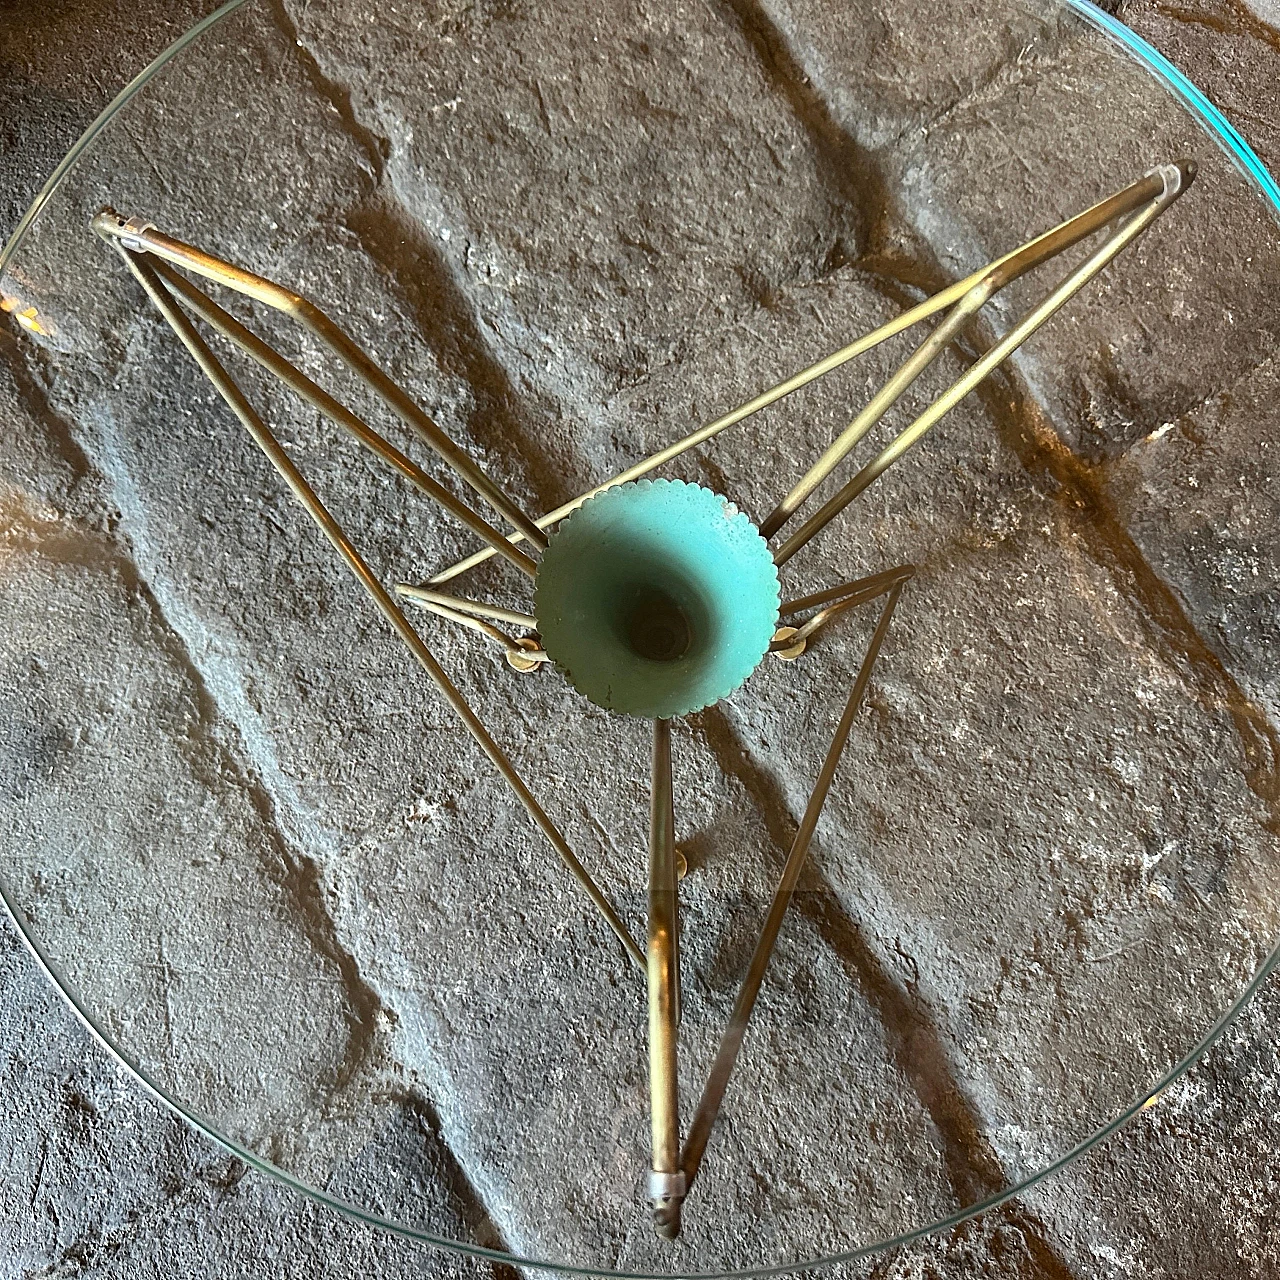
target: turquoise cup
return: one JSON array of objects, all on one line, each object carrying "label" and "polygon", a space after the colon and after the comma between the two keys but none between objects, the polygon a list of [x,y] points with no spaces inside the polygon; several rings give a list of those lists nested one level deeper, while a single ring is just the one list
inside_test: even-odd
[{"label": "turquoise cup", "polygon": [[725,697],[744,682],[765,655],[779,619],[779,579],[769,548],[751,521],[724,497],[702,487],[672,480],[644,480],[612,488],[592,498],[562,522],[539,561],[534,610],[544,649],[571,684],[595,704],[606,709],[645,718],[668,718],[694,712]]}]

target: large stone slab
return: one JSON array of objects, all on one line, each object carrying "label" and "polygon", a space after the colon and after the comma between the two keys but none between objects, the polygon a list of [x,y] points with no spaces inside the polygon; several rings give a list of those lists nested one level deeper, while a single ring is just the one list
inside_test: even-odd
[{"label": "large stone slab", "polygon": [[316,914],[314,869],[307,856],[282,841],[270,821],[269,802],[231,753],[200,686],[117,546],[56,519],[49,510],[14,499],[5,505],[2,786],[6,797],[5,877],[72,984],[83,992],[124,1047],[193,1106],[255,1146],[285,1154],[306,1149],[305,1131],[341,1150],[343,1121],[329,1125],[331,1095],[358,1083],[377,1047],[377,1012]]},{"label": "large stone slab", "polygon": [[[964,13],[974,74],[958,78],[928,48],[944,45],[949,10],[849,25],[877,60],[914,48],[919,73],[860,99],[848,35],[827,11],[635,7],[609,20],[495,9],[427,14],[423,25],[356,5],[278,11],[265,31],[246,17],[219,51],[168,84],[82,175],[19,278],[51,336],[35,348],[24,391],[66,426],[56,449],[18,444],[4,456],[7,491],[26,513],[98,511],[75,535],[99,556],[101,529],[118,526],[103,615],[143,616],[208,693],[190,752],[216,750],[267,799],[266,839],[305,855],[300,962],[335,971],[348,1000],[362,1001],[377,1033],[345,1093],[330,1061],[286,1094],[274,1128],[305,1135],[268,1149],[372,1205],[532,1253],[630,1265],[731,1265],[800,1256],[912,1225],[1036,1167],[1148,1082],[1239,987],[1275,922],[1265,873],[1267,811],[1221,675],[1173,648],[1150,594],[1178,570],[1212,606],[1239,547],[1201,577],[1181,544],[1141,536],[1147,509],[1125,510],[1141,550],[1165,559],[1135,587],[1116,546],[1121,523],[1079,505],[1092,491],[1014,387],[967,406],[787,570],[797,591],[910,559],[917,565],[675,1252],[650,1237],[639,1186],[647,1155],[641,988],[616,945],[433,693],[83,226],[103,195],[316,296],[529,505],[552,503],[889,315],[913,290],[968,268],[1132,176],[1141,130],[1183,139],[1139,91],[1111,99],[1115,136],[1080,127],[1100,81],[1086,41],[1029,10],[1024,26],[1002,29]],[[696,872],[686,884],[686,1096],[694,1094],[870,619],[848,619],[796,667],[768,666],[725,710],[696,720],[677,740],[682,830]],[[1054,343],[1021,367],[1066,440],[1089,458],[1119,455],[1208,369],[1222,384],[1251,375],[1264,337],[1218,348],[1223,310],[1241,276],[1213,275],[1222,265],[1188,197],[1172,245],[1109,284],[1108,305],[1065,316]],[[478,643],[429,621],[423,627],[639,932],[643,910],[647,737],[586,707],[550,673],[519,679]],[[428,572],[469,543],[268,386],[246,380],[386,579]],[[724,439],[678,468],[761,514],[909,348],[904,339]],[[1083,1221],[1069,1203],[1048,1230],[1028,1214],[948,1246],[954,1270],[1001,1256],[1021,1274],[1068,1274],[1057,1245]],[[1047,196],[1034,176],[992,188],[993,157],[1042,165],[1067,135],[1088,161],[1079,189]],[[1179,313],[1187,359],[1174,369],[1132,341],[1134,325],[1208,284],[1205,317]],[[1124,369],[1155,370],[1138,416],[1103,376],[1113,341]],[[207,115],[212,85],[233,106],[192,155],[185,120]],[[310,372],[334,376],[330,362],[307,339],[272,325]],[[504,570],[480,575],[474,588],[527,601],[527,586]],[[249,991],[258,969],[233,974],[205,993],[224,1007]],[[144,671],[165,726],[174,674]],[[300,1043],[332,1051],[346,1030],[340,1016]],[[276,889],[269,881],[240,886],[256,919]],[[150,602],[123,601],[119,584],[132,565]],[[168,765],[147,756],[148,785],[176,790]],[[917,391],[930,396],[960,370],[949,358]],[[1106,1251],[1116,1226],[1079,1228],[1090,1249]],[[175,892],[223,900],[175,867]],[[152,802],[122,795],[121,830]],[[412,1142],[423,1115],[437,1134],[422,1157]],[[61,606],[83,627],[82,585]],[[406,62],[430,69],[406,86]]]}]

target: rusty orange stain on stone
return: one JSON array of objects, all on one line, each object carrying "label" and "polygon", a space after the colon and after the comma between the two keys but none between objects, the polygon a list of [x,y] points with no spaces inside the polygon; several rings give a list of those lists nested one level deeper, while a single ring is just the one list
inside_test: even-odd
[{"label": "rusty orange stain on stone", "polygon": [[33,306],[24,306],[22,300],[11,295],[0,294],[0,309],[7,313],[12,313],[19,324],[32,333],[42,336],[50,336],[50,330],[44,326],[39,316],[38,309]]}]

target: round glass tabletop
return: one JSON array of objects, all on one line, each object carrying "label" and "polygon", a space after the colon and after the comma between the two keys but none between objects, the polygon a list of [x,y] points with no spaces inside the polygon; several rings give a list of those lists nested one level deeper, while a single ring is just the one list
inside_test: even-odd
[{"label": "round glass tabletop", "polygon": [[[755,1273],[862,1255],[999,1203],[1054,1172],[1138,1112],[1205,1047],[1269,968],[1280,919],[1279,482],[1258,411],[1275,399],[1280,193],[1243,141],[1179,73],[1107,15],[1085,3],[909,1],[759,0],[681,7],[485,4],[249,3],[226,4],[130,85],[67,158],[0,257],[0,301],[17,327],[26,416],[1,447],[0,879],[18,925],[82,1016],[149,1089],[248,1163],[343,1211],[463,1252],[597,1274]],[[652,470],[725,496],[773,539],[787,630],[742,685],[714,705],[657,726],[596,707],[547,662],[532,613],[539,530],[452,578],[440,576],[493,533],[562,506],[780,383],[786,392]],[[986,301],[983,267],[1119,191],[1125,201]],[[982,361],[1101,246],[1141,232],[986,377]],[[604,567],[591,599],[621,593],[673,669],[698,637],[635,612],[660,584],[613,581]],[[792,520],[784,499],[855,418],[868,430]],[[879,452],[969,370],[977,386],[900,458]],[[934,326],[937,349],[883,417],[858,418]],[[698,551],[725,618],[749,593],[707,542]],[[945,291],[976,313],[894,332],[896,318]],[[791,390],[784,380],[868,333],[886,338]],[[678,1237],[652,1210],[684,1197]]]}]

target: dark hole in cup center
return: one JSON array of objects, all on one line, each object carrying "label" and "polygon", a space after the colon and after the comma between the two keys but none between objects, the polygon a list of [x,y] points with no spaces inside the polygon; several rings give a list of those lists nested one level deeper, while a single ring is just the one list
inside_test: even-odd
[{"label": "dark hole in cup center", "polygon": [[628,642],[635,653],[648,660],[659,662],[675,661],[686,654],[692,642],[692,631],[685,613],[676,600],[665,592],[653,587],[640,587],[623,621],[623,628]]}]

